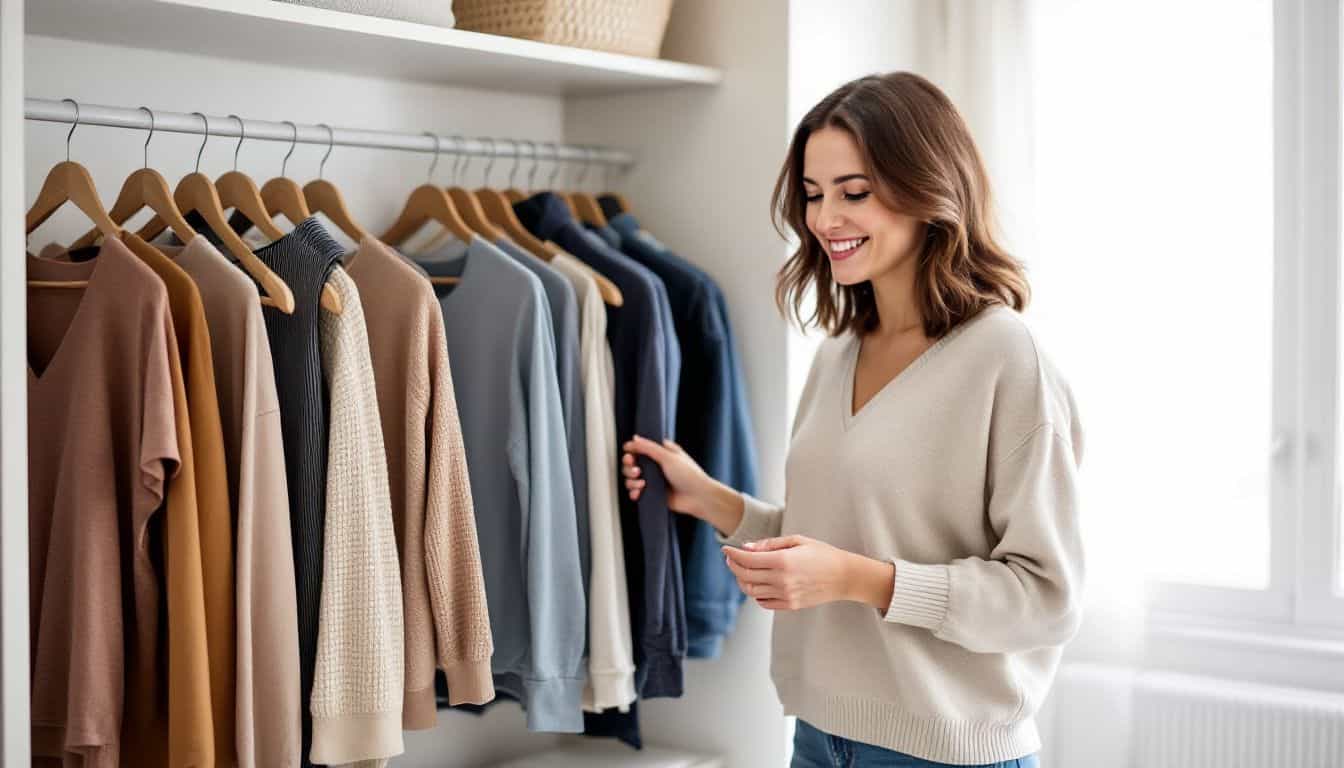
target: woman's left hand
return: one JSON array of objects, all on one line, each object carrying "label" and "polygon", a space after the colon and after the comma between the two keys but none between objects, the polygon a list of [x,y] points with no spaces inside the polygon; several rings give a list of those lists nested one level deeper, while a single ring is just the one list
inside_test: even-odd
[{"label": "woman's left hand", "polygon": [[804,536],[792,535],[747,543],[744,548],[723,546],[728,564],[744,593],[769,610],[799,610],[837,601],[850,600],[868,603],[883,610],[890,599],[894,576],[892,564],[870,559]]}]

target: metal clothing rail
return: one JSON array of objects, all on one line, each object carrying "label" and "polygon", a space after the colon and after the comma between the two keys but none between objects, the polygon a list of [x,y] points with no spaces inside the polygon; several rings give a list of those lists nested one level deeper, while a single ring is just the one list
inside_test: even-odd
[{"label": "metal clothing rail", "polygon": [[[436,136],[429,133],[399,133],[247,119],[230,116],[209,116],[204,121],[200,114],[153,110],[152,130],[201,135],[208,133],[210,137],[239,137],[244,132],[246,139],[331,146],[361,147],[494,158],[514,158],[580,164],[590,163],[627,168],[635,163],[628,151],[504,138],[464,138],[460,135]],[[29,120],[74,124],[78,110],[78,124],[114,127],[150,131],[151,115],[143,109],[80,103],[77,109],[70,101],[25,98],[25,118]]]}]

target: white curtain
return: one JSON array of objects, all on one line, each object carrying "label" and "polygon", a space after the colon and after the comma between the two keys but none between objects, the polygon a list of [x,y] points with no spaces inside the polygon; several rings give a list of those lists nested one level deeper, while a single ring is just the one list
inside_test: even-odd
[{"label": "white curtain", "polygon": [[[1033,32],[1035,14],[1040,12],[1034,0],[944,0],[922,5],[925,49],[920,52],[920,65],[926,75],[947,93],[966,119],[988,167],[1005,243],[1013,254],[1027,263],[1031,279],[1039,226],[1049,226],[1048,213],[1035,210],[1036,182],[1034,156],[1036,121]],[[1140,552],[1137,527],[1095,517],[1087,503],[1088,458],[1085,454],[1079,478],[1084,492],[1081,514],[1087,535],[1087,598],[1084,627],[1064,657],[1126,664],[1136,662],[1141,655],[1144,617],[1142,574],[1132,561],[1133,553]],[[1088,425],[1086,399],[1079,403],[1085,431]],[[1069,359],[1054,359],[1068,378]],[[1028,309],[1027,316],[1033,327],[1041,325]],[[1036,329],[1048,338],[1048,326]]]}]

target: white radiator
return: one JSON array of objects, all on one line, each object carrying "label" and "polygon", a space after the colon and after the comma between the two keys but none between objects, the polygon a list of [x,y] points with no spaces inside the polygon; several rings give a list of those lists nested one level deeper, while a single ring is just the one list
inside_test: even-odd
[{"label": "white radiator", "polygon": [[1135,677],[1133,768],[1344,768],[1344,695],[1233,682],[1191,676],[1147,673]]},{"label": "white radiator", "polygon": [[1040,717],[1044,746],[1042,753],[1042,768],[1344,768],[1344,694],[1260,685],[1199,676],[1132,670],[1115,666],[1073,663],[1063,665]]}]

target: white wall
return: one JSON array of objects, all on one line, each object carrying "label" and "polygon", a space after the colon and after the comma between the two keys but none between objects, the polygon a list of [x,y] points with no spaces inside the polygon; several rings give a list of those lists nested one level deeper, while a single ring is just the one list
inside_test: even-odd
[{"label": "white wall", "polygon": [[[786,330],[773,304],[772,277],[788,252],[768,221],[768,199],[787,139],[787,5],[771,0],[678,0],[661,55],[723,68],[723,86],[572,100],[565,107],[565,135],[571,142],[620,144],[632,150],[639,162],[621,185],[643,226],[714,276],[726,294],[745,370],[762,469],[761,494],[782,500],[784,455],[790,410],[786,401]],[[651,743],[692,745],[725,756],[730,766],[783,766],[787,737],[782,710],[768,676],[769,617],[753,604],[747,604],[720,660],[687,662],[685,699],[642,703],[644,734]]]},{"label": "white wall", "polygon": [[[930,43],[922,25],[931,4],[920,0],[791,0],[789,23],[788,104],[788,130],[790,136],[807,112],[833,90],[849,81],[866,75],[901,70],[926,72]],[[791,326],[789,337],[788,403],[791,414],[800,395],[812,357],[824,334],[814,329],[804,335]]]},{"label": "white wall", "polygon": [[[0,327],[6,330],[0,337],[0,412],[0,552],[0,633],[0,708],[0,765],[29,765],[29,690],[28,617],[26,380],[26,299],[21,258],[4,258],[0,260]],[[11,257],[22,250],[21,221],[26,204],[20,169],[24,161],[22,117],[23,63],[23,0],[0,0],[0,255]]]}]

